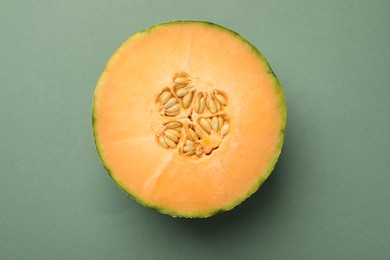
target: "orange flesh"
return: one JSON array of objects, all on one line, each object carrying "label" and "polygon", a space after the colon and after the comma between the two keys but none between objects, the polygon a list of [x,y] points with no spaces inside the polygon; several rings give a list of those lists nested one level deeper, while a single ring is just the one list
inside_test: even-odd
[{"label": "orange flesh", "polygon": [[[218,210],[230,209],[256,190],[261,181],[267,178],[280,152],[285,122],[284,98],[281,90],[275,87],[278,83],[265,61],[241,38],[219,27],[202,23],[174,23],[167,25],[163,25],[135,35],[125,42],[109,62],[99,81],[95,94],[94,107],[94,130],[97,147],[103,161],[115,181],[124,189],[142,203],[173,215],[190,216],[207,216]],[[200,77],[205,84],[196,87],[200,90],[219,89],[226,93],[229,99],[226,109],[230,120],[230,132],[223,140],[219,148],[210,155],[197,159],[186,157],[178,153],[177,149],[165,150],[156,140],[151,112],[154,107],[157,96],[165,86],[171,85],[173,74],[184,71],[194,77]]]}]

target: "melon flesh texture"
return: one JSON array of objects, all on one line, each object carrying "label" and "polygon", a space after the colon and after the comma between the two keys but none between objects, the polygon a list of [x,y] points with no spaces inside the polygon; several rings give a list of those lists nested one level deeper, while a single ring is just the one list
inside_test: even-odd
[{"label": "melon flesh texture", "polygon": [[[281,151],[286,120],[286,113],[284,97],[280,84],[264,57],[248,42],[237,34],[221,26],[204,22],[182,21],[162,24],[136,34],[128,39],[111,58],[99,80],[95,92],[93,107],[93,128],[96,146],[103,163],[116,183],[139,202],[144,205],[173,216],[194,217],[208,217],[218,212],[231,209],[255,192],[272,171]],[[230,132],[211,155],[196,159],[186,157],[178,153],[176,149],[163,149],[156,140],[151,112],[163,87],[171,84],[173,75],[181,70],[208,83],[196,88],[207,91],[216,88],[223,91],[228,96],[229,100],[226,110],[230,120]]]}]

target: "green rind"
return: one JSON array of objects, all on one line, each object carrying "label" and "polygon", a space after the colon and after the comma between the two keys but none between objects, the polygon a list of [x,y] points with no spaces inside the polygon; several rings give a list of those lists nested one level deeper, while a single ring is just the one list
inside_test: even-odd
[{"label": "green rind", "polygon": [[[98,81],[94,94],[92,109],[92,124],[94,141],[98,155],[103,165],[115,183],[127,194],[139,203],[145,207],[153,209],[161,213],[169,215],[173,217],[196,218],[207,218],[222,212],[229,211],[243,202],[259,189],[259,188],[269,176],[272,172],[281,153],[284,140],[284,136],[287,119],[286,104],[284,94],[280,82],[266,59],[258,49],[238,33],[227,28],[207,21],[181,20],[167,22],[158,24],[135,34],[126,40],[111,57],[106,66],[104,71]],[[259,180],[247,194],[241,198],[225,206],[214,211],[188,214],[177,212],[167,209],[162,208],[157,205],[150,204],[142,200],[130,191],[125,189],[124,185],[114,178],[110,169],[105,161],[97,140],[98,134],[95,125],[96,121],[95,114],[96,99],[97,100],[101,82],[104,76],[106,71],[109,67],[111,61],[115,58],[122,47],[128,44],[142,34],[150,32],[160,27],[180,23],[194,23],[207,26],[212,26],[224,30],[229,33],[240,39],[243,43],[247,44],[268,67],[270,73],[275,80],[274,87],[280,98],[279,108],[282,119],[281,122],[282,124],[276,153],[272,160],[270,160],[268,168],[264,173]]]}]

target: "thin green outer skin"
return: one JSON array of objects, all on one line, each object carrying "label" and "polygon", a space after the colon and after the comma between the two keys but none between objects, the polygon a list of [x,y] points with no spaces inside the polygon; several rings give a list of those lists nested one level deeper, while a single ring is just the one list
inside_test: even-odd
[{"label": "thin green outer skin", "polygon": [[162,208],[157,205],[149,204],[143,201],[134,194],[133,194],[122,185],[113,177],[112,173],[104,159],[97,140],[98,134],[95,125],[96,121],[95,114],[95,110],[96,102],[100,87],[101,80],[106,72],[104,71],[98,81],[97,84],[94,95],[92,109],[92,124],[94,140],[97,152],[103,165],[113,180],[123,191],[129,195],[139,203],[145,207],[151,208],[161,213],[169,215],[173,217],[198,218],[206,218],[232,209],[244,201],[258,190],[259,188],[269,176],[274,169],[281,152],[284,140],[284,136],[287,119],[286,106],[284,94],[280,82],[271,68],[268,62],[261,52],[247,40],[239,34],[227,28],[210,22],[204,21],[180,20],[158,24],[146,30],[137,33],[127,39],[113,55],[108,62],[105,68],[105,70],[109,67],[109,63],[115,58],[119,50],[124,46],[128,44],[142,34],[150,32],[159,27],[173,24],[194,23],[201,25],[216,27],[218,29],[222,29],[240,39],[243,43],[248,45],[257,55],[259,59],[263,60],[268,67],[268,73],[271,74],[274,79],[274,87],[280,98],[279,108],[281,117],[281,128],[279,136],[279,141],[276,153],[272,160],[268,164],[268,166],[264,173],[246,195],[229,204],[214,211],[203,213],[197,213],[189,214],[177,212]]}]

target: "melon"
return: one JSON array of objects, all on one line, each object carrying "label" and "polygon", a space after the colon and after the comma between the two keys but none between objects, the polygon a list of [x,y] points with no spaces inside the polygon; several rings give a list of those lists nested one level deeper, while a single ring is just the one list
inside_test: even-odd
[{"label": "melon", "polygon": [[281,85],[264,56],[250,43],[238,34],[222,26],[202,21],[174,21],[157,25],[129,37],[111,57],[99,79],[94,93],[92,113],[92,121],[95,144],[102,163],[116,184],[142,205],[175,217],[208,217],[235,207],[255,192],[271,173],[281,152],[286,122],[286,105]]}]

